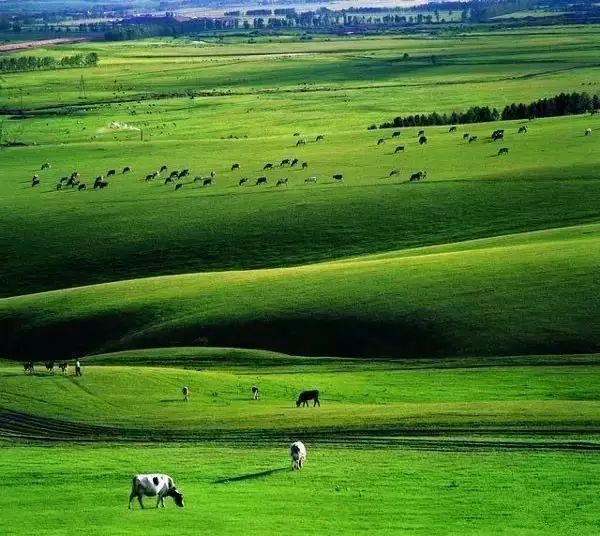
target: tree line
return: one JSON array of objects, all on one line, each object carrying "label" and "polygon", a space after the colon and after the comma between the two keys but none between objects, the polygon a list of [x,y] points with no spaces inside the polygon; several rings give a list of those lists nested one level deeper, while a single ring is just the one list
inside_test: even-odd
[{"label": "tree line", "polygon": [[[382,123],[378,128],[394,128],[420,126],[464,124],[496,121],[500,119],[505,120],[525,119],[571,115],[593,112],[600,110],[600,98],[597,94],[591,95],[585,92],[561,93],[553,97],[540,99],[527,104],[523,103],[513,103],[507,106],[500,112],[495,108],[491,108],[487,106],[474,106],[463,112],[420,114],[411,115],[403,117],[399,116],[390,121]],[[368,129],[377,129],[377,125],[371,125]]]},{"label": "tree line", "polygon": [[37,56],[24,56],[0,57],[0,72],[18,72],[46,70],[61,68],[86,67],[97,65],[99,58],[97,53],[92,52],[88,54],[76,54],[72,56],[66,56],[59,59],[48,56],[41,57]]}]

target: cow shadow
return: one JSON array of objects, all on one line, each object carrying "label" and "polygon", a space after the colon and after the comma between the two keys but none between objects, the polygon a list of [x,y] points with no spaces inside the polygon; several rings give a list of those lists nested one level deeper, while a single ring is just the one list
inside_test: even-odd
[{"label": "cow shadow", "polygon": [[164,403],[168,404],[175,403],[181,403],[185,401],[181,398],[177,398],[175,399],[166,399],[160,400],[160,403]]},{"label": "cow shadow", "polygon": [[226,477],[218,479],[213,481],[213,484],[222,484],[226,483],[242,481],[256,479],[266,477],[279,472],[288,471],[290,467],[282,467],[263,471],[259,472],[246,474],[232,477]]}]

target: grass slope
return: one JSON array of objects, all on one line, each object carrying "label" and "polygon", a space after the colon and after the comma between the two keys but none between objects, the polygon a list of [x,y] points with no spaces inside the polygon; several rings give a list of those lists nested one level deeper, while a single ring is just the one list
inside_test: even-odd
[{"label": "grass slope", "polygon": [[440,355],[502,355],[583,352],[595,351],[600,343],[597,318],[598,281],[594,270],[600,244],[597,224],[441,247],[425,248],[409,252],[284,269],[196,274],[136,280],[9,298],[0,301],[0,320],[5,335],[0,344],[4,356],[58,357],[118,349],[196,344],[200,340],[213,346],[262,348],[304,355],[321,355],[389,357]]}]

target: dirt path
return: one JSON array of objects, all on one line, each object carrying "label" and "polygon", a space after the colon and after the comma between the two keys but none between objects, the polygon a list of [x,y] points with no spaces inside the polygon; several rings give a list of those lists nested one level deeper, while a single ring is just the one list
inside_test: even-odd
[{"label": "dirt path", "polygon": [[90,39],[86,38],[57,38],[55,39],[37,40],[6,44],[7,45],[0,45],[0,53],[5,52],[12,52],[25,49],[52,46],[62,44],[69,44],[87,41]]}]

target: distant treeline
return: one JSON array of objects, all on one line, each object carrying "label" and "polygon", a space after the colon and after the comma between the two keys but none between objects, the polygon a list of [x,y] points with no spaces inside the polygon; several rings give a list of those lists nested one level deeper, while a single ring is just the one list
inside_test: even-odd
[{"label": "distant treeline", "polygon": [[35,56],[0,57],[0,72],[19,72],[43,70],[47,70],[61,68],[81,67],[96,66],[99,58],[97,53],[93,52],[85,55],[79,54],[71,56],[66,56],[59,59],[48,56],[43,57]]},{"label": "distant treeline", "polygon": [[[515,103],[508,105],[500,112],[495,108],[491,109],[487,106],[481,107],[477,106],[471,107],[465,112],[453,112],[449,114],[444,113],[418,114],[402,117],[398,116],[389,122],[382,123],[378,128],[394,128],[418,126],[465,124],[496,121],[500,119],[507,120],[537,118],[580,114],[600,110],[600,98],[596,93],[592,96],[586,92],[580,93],[575,92],[570,94],[562,93],[553,97],[541,99],[528,104],[520,103]],[[373,125],[368,129],[376,129],[377,125]]]}]

